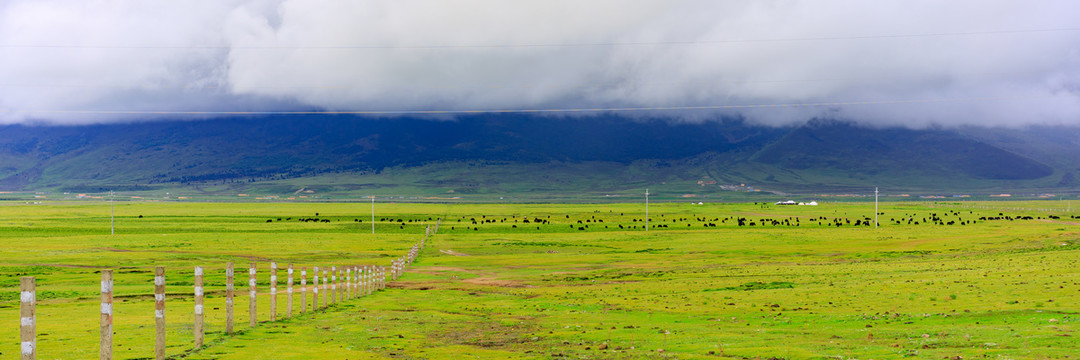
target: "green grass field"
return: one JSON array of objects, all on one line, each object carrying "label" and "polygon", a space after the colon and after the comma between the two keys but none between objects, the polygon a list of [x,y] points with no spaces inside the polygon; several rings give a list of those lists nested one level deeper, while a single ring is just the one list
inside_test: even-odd
[{"label": "green grass field", "polygon": [[[166,266],[169,355],[193,359],[282,359],[605,358],[954,359],[1018,359],[1077,358],[1080,348],[1075,332],[1080,301],[1080,222],[1058,202],[882,203],[878,229],[872,227],[873,203],[827,203],[817,206],[663,203],[650,205],[650,229],[646,232],[641,204],[561,205],[447,204],[378,204],[375,235],[371,235],[370,204],[117,202],[115,235],[110,235],[108,202],[44,202],[39,205],[0,202],[0,311],[8,326],[0,326],[0,358],[18,358],[18,283],[21,276],[37,277],[39,359],[81,359],[97,357],[99,269],[116,269],[115,355],[124,359],[154,357],[153,266]],[[442,227],[403,277],[379,293],[285,320],[267,323],[269,262],[298,267],[385,264],[408,250],[438,218]],[[224,336],[224,266],[231,261],[240,269],[258,261],[260,326],[249,329],[246,296],[237,295],[237,335]],[[206,267],[207,347],[192,351],[192,267]],[[285,294],[279,289],[279,318],[285,313]],[[238,269],[238,288],[243,295],[246,274]],[[301,222],[297,219],[316,217],[330,222]]]}]

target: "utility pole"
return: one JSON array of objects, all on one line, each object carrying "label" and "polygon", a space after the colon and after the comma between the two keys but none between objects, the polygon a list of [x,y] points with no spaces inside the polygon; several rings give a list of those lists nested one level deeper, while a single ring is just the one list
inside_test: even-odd
[{"label": "utility pole", "polygon": [[876,186],[875,188],[875,228],[878,228],[878,213],[879,215],[878,206],[878,189]]},{"label": "utility pole", "polygon": [[115,235],[115,227],[114,206],[114,192],[110,190],[110,209],[111,231],[111,235]]},{"label": "utility pole", "polygon": [[645,231],[649,230],[649,220],[648,201],[648,195],[649,197],[648,189],[646,189],[645,194]]}]

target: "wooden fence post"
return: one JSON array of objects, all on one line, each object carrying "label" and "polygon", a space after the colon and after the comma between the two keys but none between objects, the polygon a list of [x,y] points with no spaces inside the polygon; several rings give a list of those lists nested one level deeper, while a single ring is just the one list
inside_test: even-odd
[{"label": "wooden fence post", "polygon": [[337,288],[335,302],[339,303],[344,300],[344,295],[343,291],[345,287],[344,281],[344,277],[343,273],[341,269],[337,269],[336,272],[337,280],[335,281]]},{"label": "wooden fence post", "polygon": [[330,287],[331,285],[330,298],[330,303],[332,304],[338,302],[338,278],[336,268],[336,266],[332,266],[330,272],[331,280]]},{"label": "wooden fence post", "polygon": [[352,286],[353,282],[352,276],[353,276],[352,272],[351,267],[345,266],[345,300],[351,299],[352,295],[352,290],[353,290]]},{"label": "wooden fence post", "polygon": [[287,304],[287,317],[292,317],[293,313],[293,303],[294,305],[293,296],[293,282],[294,284],[293,275],[293,265],[289,264],[287,271],[287,297],[288,295]]},{"label": "wooden fence post", "polygon": [[200,266],[195,266],[194,271],[194,347],[197,349],[202,347],[204,338],[204,299],[203,276],[203,268]]},{"label": "wooden fence post", "polygon": [[307,270],[306,272],[306,267],[301,267],[301,292],[299,312],[302,314],[306,311],[306,297],[307,293],[306,280]]},{"label": "wooden fence post", "polygon": [[257,326],[257,305],[256,301],[257,289],[257,280],[256,273],[257,263],[251,262],[249,270],[249,326],[253,327]]},{"label": "wooden fence post", "polygon": [[323,270],[323,278],[322,288],[323,292],[322,301],[322,307],[325,308],[328,306],[328,302],[330,295],[328,292],[329,291],[328,280],[329,280],[328,275],[328,270]]},{"label": "wooden fence post", "polygon": [[313,294],[312,311],[317,311],[319,307],[319,271],[318,267],[313,267]]},{"label": "wooden fence post", "polygon": [[112,309],[113,301],[113,271],[109,269],[103,269],[101,272],[101,298],[100,313],[101,317],[100,326],[100,348],[99,355],[101,360],[112,360],[112,335],[113,313]]},{"label": "wooden fence post", "polygon": [[20,277],[21,293],[20,292],[21,307],[20,329],[21,347],[21,360],[32,360],[36,359],[36,321],[35,317],[36,297],[36,283],[34,277]]},{"label": "wooden fence post", "polygon": [[271,262],[270,267],[271,267],[270,274],[270,321],[276,321],[277,301],[276,285],[277,283],[277,267],[276,262]]},{"label": "wooden fence post", "polygon": [[226,270],[226,334],[233,335],[234,325],[234,316],[233,318],[234,310],[234,266],[232,262],[228,262]]},{"label": "wooden fence post", "polygon": [[165,359],[166,330],[165,315],[165,269],[162,265],[155,268],[155,276],[154,280],[155,288],[155,309],[156,327],[155,358],[161,360]]}]

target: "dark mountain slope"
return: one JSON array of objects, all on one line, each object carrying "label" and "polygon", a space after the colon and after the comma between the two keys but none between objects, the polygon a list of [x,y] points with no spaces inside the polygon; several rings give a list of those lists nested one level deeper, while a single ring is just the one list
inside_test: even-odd
[{"label": "dark mountain slope", "polygon": [[629,163],[639,159],[680,159],[706,152],[722,152],[748,147],[756,149],[784,134],[780,129],[748,126],[739,121],[675,126],[663,121],[631,121],[613,117],[560,119],[536,117],[481,116],[452,121],[431,121],[419,119],[383,120],[333,116],[304,116],[213,120],[192,122],[168,122],[76,127],[37,127],[11,126],[0,128],[0,159],[5,159],[0,184],[7,188],[85,184],[151,183],[308,176],[328,172],[353,171],[375,171],[394,166],[416,166],[433,162],[480,160],[528,163],[598,161]]},{"label": "dark mountain slope", "polygon": [[1050,176],[1053,172],[1052,168],[1029,158],[947,131],[934,130],[884,129],[871,130],[845,123],[827,122],[815,122],[795,130],[755,155],[753,160],[792,169],[814,169],[865,174],[903,172],[927,175],[962,175],[977,179],[1002,180],[1029,180]]},{"label": "dark mountain slope", "polygon": [[[694,183],[700,179],[765,184],[778,189],[902,183],[920,187],[1044,187],[1064,179],[1049,179],[1056,169],[1046,165],[1071,163],[1032,160],[1030,153],[1048,157],[1047,152],[1024,145],[1032,137],[1012,138],[1008,150],[994,145],[991,135],[967,136],[956,131],[860,128],[851,124],[819,121],[799,128],[776,128],[751,125],[737,119],[697,124],[680,124],[662,120],[638,121],[612,116],[565,118],[506,115],[481,115],[446,122],[412,118],[374,119],[345,116],[306,116],[239,118],[65,127],[0,126],[0,189],[140,189],[166,184],[233,183],[254,186],[268,180],[317,178],[331,174],[353,174],[350,181],[363,182],[362,176],[389,171],[407,175],[394,181],[423,187],[449,183],[508,184],[527,182],[541,168],[549,185],[505,188],[557,190],[557,186],[570,186],[585,178]],[[445,164],[476,161],[488,163],[485,167],[459,170]],[[403,171],[426,166],[431,171]]]}]

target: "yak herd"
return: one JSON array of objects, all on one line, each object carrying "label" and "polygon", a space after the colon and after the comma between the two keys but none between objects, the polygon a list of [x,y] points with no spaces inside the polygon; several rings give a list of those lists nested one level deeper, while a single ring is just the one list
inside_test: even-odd
[{"label": "yak herd", "polygon": [[[539,230],[546,228],[557,230],[551,226],[567,226],[570,230],[585,231],[596,229],[644,230],[646,226],[650,229],[691,228],[713,228],[726,225],[737,227],[798,227],[812,225],[830,227],[868,227],[874,225],[874,219],[868,216],[849,217],[845,216],[781,217],[757,217],[739,216],[717,217],[701,217],[696,215],[689,217],[669,217],[664,214],[649,217],[648,225],[643,217],[627,217],[622,213],[616,214],[610,211],[607,217],[592,215],[572,219],[570,215],[522,216],[489,216],[483,215],[479,217],[461,216],[450,226],[450,230],[461,228],[478,232],[483,225],[508,225],[512,229],[521,229],[532,226]],[[999,212],[996,216],[977,216],[972,212],[947,211],[924,214],[906,213],[899,217],[890,217],[886,223],[882,217],[880,225],[917,225],[964,226],[989,221],[1043,220],[1044,218],[1027,215],[1007,215]],[[403,229],[407,224],[434,221],[432,217],[422,217],[412,218],[404,217],[388,218],[378,218],[379,222],[395,224]],[[331,218],[320,218],[317,212],[314,217],[296,217],[295,222],[331,223]],[[286,221],[294,221],[292,217],[280,218],[266,219],[267,223]],[[1044,219],[1057,220],[1059,216],[1049,215]],[[353,218],[351,222],[364,223],[362,218]],[[1070,216],[1074,219],[1080,219],[1080,216]],[[339,217],[333,221],[343,221]],[[879,217],[886,213],[880,212]]]},{"label": "yak herd", "polygon": [[[378,218],[378,222],[391,223],[397,223],[402,230],[407,223],[417,223],[425,221],[434,221],[434,218],[430,217],[426,218],[426,220],[422,219],[387,218]],[[303,223],[331,223],[332,220],[328,218],[319,218],[319,213],[315,213],[315,217],[297,217],[294,221]],[[269,223],[287,221],[293,221],[292,217],[283,218],[279,217],[275,220],[274,218],[268,219],[264,222]],[[360,218],[353,218],[351,222],[362,223],[365,221]],[[333,220],[334,221],[341,221],[342,219],[338,218]]]}]

